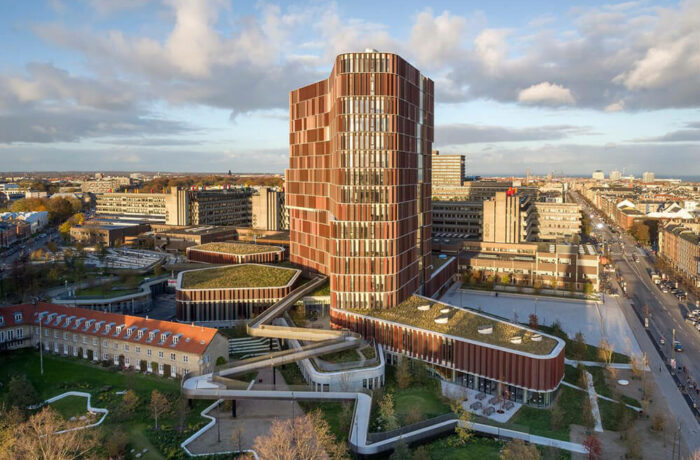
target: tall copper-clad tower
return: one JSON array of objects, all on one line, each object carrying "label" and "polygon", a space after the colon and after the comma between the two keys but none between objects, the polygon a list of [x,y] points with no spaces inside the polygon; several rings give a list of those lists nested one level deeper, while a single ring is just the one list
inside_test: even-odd
[{"label": "tall copper-clad tower", "polygon": [[367,50],[362,53],[339,54],[328,79],[295,90],[290,93],[290,166],[286,173],[287,186],[286,204],[289,210],[290,256],[292,262],[330,276],[331,306],[338,308],[390,308],[419,291],[429,272],[431,245],[431,155],[433,136],[434,83],[398,55]]}]

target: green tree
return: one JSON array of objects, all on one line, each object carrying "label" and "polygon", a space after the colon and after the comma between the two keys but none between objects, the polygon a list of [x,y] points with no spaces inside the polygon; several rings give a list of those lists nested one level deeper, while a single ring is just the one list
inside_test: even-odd
[{"label": "green tree", "polygon": [[121,403],[117,411],[120,417],[126,417],[131,415],[135,412],[138,407],[140,403],[140,399],[136,393],[130,389],[123,394]]},{"label": "green tree", "polygon": [[463,446],[471,439],[472,435],[471,425],[472,417],[471,413],[464,409],[464,405],[465,401],[461,400],[451,401],[450,405],[452,412],[456,414],[458,419],[458,423],[455,429],[456,438],[452,442],[454,445]]},{"label": "green tree", "polygon": [[405,357],[401,357],[396,370],[396,376],[397,384],[400,389],[405,389],[409,387],[412,383],[413,379],[411,373],[409,358]]},{"label": "green tree", "polygon": [[25,374],[19,374],[11,377],[8,386],[8,396],[7,400],[14,406],[18,407],[21,411],[26,411],[29,406],[36,404],[39,402],[38,394],[34,386]]},{"label": "green tree", "polygon": [[393,394],[387,392],[379,402],[379,417],[383,430],[389,431],[398,428],[398,423],[395,410]]}]

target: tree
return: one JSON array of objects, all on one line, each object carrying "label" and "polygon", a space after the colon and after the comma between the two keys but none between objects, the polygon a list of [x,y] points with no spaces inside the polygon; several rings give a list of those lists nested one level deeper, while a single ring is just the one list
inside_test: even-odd
[{"label": "tree", "polygon": [[121,428],[117,428],[105,434],[103,444],[110,458],[121,458],[126,453],[126,449],[129,439],[125,432]]},{"label": "tree", "polygon": [[398,428],[398,424],[395,411],[393,395],[392,393],[386,393],[383,397],[378,403],[379,407],[379,418],[381,422],[382,427],[385,431],[389,431]]},{"label": "tree", "polygon": [[556,401],[552,408],[550,417],[550,421],[551,429],[556,431],[560,429],[564,423],[564,419],[565,413],[563,409],[559,403]]},{"label": "tree", "polygon": [[67,422],[50,407],[46,407],[30,417],[26,422],[19,425],[15,433],[15,441],[10,451],[5,453],[10,458],[46,460],[65,460],[81,458],[85,457],[97,444],[95,433],[88,430],[75,430],[58,434],[57,431],[67,429],[78,425],[75,423]]},{"label": "tree", "polygon": [[528,326],[532,329],[537,330],[539,325],[538,318],[537,314],[531,313],[529,316]]},{"label": "tree", "polygon": [[411,458],[411,453],[409,448],[405,440],[401,436],[398,441],[394,445],[394,449],[389,459],[392,460],[405,460]]},{"label": "tree", "polygon": [[500,460],[540,460],[540,453],[536,446],[531,444],[526,444],[523,440],[515,439],[514,440],[506,444],[500,456]]},{"label": "tree", "polygon": [[604,338],[601,338],[599,345],[598,352],[598,359],[603,362],[608,366],[611,362],[614,351],[614,345]]},{"label": "tree", "polygon": [[168,399],[162,394],[156,390],[152,390],[151,399],[149,406],[154,418],[155,424],[155,429],[158,430],[158,417],[165,413],[169,410],[170,406]]},{"label": "tree", "polygon": [[664,431],[666,422],[666,419],[662,413],[657,413],[652,416],[651,425],[652,430],[659,432]]},{"label": "tree", "polygon": [[511,276],[508,274],[503,274],[501,278],[501,284],[506,285],[510,284],[511,282]]},{"label": "tree", "polygon": [[456,437],[452,443],[458,446],[463,446],[471,439],[472,435],[471,425],[472,415],[471,413],[464,409],[464,401],[460,400],[450,402],[451,411],[457,415],[458,421],[455,431]]},{"label": "tree", "polygon": [[12,451],[12,448],[16,440],[16,431],[18,427],[24,420],[24,414],[18,407],[14,406],[7,408],[4,405],[0,407],[0,460],[5,460],[6,456],[2,453],[8,453]]},{"label": "tree", "polygon": [[401,357],[396,370],[396,376],[397,384],[400,389],[405,389],[409,387],[412,383],[412,378],[409,359],[405,357]]},{"label": "tree", "polygon": [[13,375],[8,385],[8,396],[7,400],[11,402],[12,405],[17,406],[20,410],[25,411],[31,406],[39,402],[39,398],[35,388],[33,385],[24,374]]},{"label": "tree", "polygon": [[235,450],[239,453],[243,451],[243,435],[245,430],[242,424],[237,424],[233,430],[231,435],[231,439],[234,445]]},{"label": "tree", "polygon": [[126,391],[123,395],[121,404],[118,409],[119,417],[125,417],[133,414],[136,410],[140,403],[140,399],[134,391],[130,389]]},{"label": "tree", "polygon": [[588,455],[588,460],[597,460],[601,458],[602,450],[602,446],[601,442],[595,434],[590,434],[583,440],[583,445]]},{"label": "tree", "polygon": [[347,458],[347,450],[344,444],[337,443],[320,411],[316,410],[308,414],[291,419],[275,419],[267,435],[257,437],[254,442],[253,448],[257,453],[259,457],[268,460],[292,460],[301,459],[318,460],[325,459],[338,460]]},{"label": "tree", "polygon": [[630,229],[630,233],[635,239],[641,243],[646,244],[650,243],[650,229],[648,225],[643,222],[638,221],[634,222]]},{"label": "tree", "polygon": [[595,419],[593,415],[591,402],[590,398],[587,394],[583,399],[582,408],[582,418],[583,426],[590,430],[595,426]]},{"label": "tree", "polygon": [[583,335],[580,331],[576,333],[572,347],[572,352],[575,359],[579,360],[583,360],[585,356],[586,350],[586,345],[585,340]]}]

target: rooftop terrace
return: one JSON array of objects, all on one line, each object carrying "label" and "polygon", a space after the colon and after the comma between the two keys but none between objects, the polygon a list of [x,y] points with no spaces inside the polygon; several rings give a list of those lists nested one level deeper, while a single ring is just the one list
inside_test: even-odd
[{"label": "rooftop terrace", "polygon": [[238,265],[203,269],[182,272],[182,289],[210,289],[233,288],[256,288],[285,286],[301,271],[293,269],[266,265],[251,264]]},{"label": "rooftop terrace", "polygon": [[[548,336],[484,314],[448,305],[421,296],[414,296],[394,307],[389,309],[374,309],[370,310],[352,309],[347,310],[354,313],[389,321],[409,326],[450,335],[514,350],[539,355],[546,355],[552,352],[559,342],[556,338]],[[488,332],[488,326],[492,326],[490,333],[481,333]]]},{"label": "rooftop terrace", "polygon": [[239,243],[231,242],[212,242],[190,248],[193,250],[209,251],[227,254],[238,255],[246,255],[255,254],[278,251],[281,249],[276,246]]}]

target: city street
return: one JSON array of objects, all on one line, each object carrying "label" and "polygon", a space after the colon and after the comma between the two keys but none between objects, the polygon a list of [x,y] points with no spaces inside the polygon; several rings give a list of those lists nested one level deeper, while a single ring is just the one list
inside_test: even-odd
[{"label": "city street", "polygon": [[[688,444],[691,449],[700,448],[700,426],[665,366],[674,355],[672,347],[673,332],[675,328],[676,340],[681,341],[684,351],[675,353],[678,367],[687,369],[688,373],[679,372],[679,377],[684,383],[689,377],[697,382],[700,378],[700,363],[697,358],[700,354],[700,334],[684,321],[688,306],[695,299],[679,302],[672,294],[664,294],[651,280],[649,273],[655,269],[652,258],[643,249],[639,249],[631,237],[622,231],[617,235],[613,235],[606,223],[599,229],[597,224],[604,223],[598,218],[594,218],[591,223],[604,242],[609,243],[609,254],[614,265],[620,271],[622,278],[627,284],[627,298],[620,296],[619,301],[636,336],[642,350],[646,352],[654,375],[672,412],[681,424],[681,429]],[[650,312],[649,328],[652,339],[645,332],[640,317],[644,317],[645,306]],[[582,201],[580,203],[589,215],[594,211]],[[653,343],[652,338],[659,346],[664,354],[660,355]],[[689,393],[697,401],[697,394],[692,388]],[[661,345],[661,336],[666,344]],[[638,262],[633,261],[636,253]]]}]

